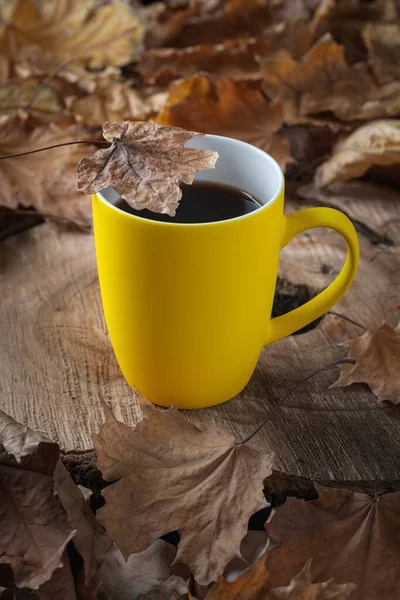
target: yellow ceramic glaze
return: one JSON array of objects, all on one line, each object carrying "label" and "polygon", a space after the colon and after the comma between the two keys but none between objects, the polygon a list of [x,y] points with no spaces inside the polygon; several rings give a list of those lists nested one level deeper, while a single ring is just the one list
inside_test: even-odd
[{"label": "yellow ceramic glaze", "polygon": [[[269,191],[265,199],[256,194],[266,204],[255,212],[231,220],[208,224],[179,224],[161,223],[140,218],[122,212],[105,199],[107,194],[93,196],[94,226],[98,267],[103,306],[111,341],[122,372],[130,385],[137,388],[152,402],[166,407],[176,403],[179,408],[200,408],[215,405],[233,397],[244,388],[252,374],[263,346],[290,334],[312,321],[332,307],[348,289],[356,272],[359,251],[356,232],[349,219],[339,211],[328,208],[313,208],[285,216],[283,210],[284,198],[283,179],[275,162],[262,152],[244,143],[215,136],[205,136],[191,145],[218,149],[223,164],[213,172],[207,170],[198,178],[232,182],[232,174],[226,171],[226,160],[233,144],[237,156],[245,152],[257,170],[251,177],[247,172],[248,185],[243,187],[252,193],[253,180],[257,178],[259,187],[265,174]],[[300,308],[274,319],[270,318],[278,269],[279,251],[298,233],[312,227],[330,227],[343,234],[348,246],[348,256],[342,271],[328,288]],[[268,173],[259,175],[262,162],[268,160]],[[241,159],[234,168],[240,172]]]}]

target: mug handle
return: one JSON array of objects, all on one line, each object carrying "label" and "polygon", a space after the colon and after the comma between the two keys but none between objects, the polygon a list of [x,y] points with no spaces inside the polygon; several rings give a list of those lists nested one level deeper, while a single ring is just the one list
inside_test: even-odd
[{"label": "mug handle", "polygon": [[309,208],[284,216],[284,226],[281,247],[285,246],[299,233],[305,230],[320,227],[328,227],[340,233],[346,239],[348,252],[344,266],[333,282],[323,291],[303,305],[281,316],[271,319],[265,345],[270,344],[295,332],[319,317],[327,311],[343,296],[350,286],[356,274],[359,257],[359,245],[356,231],[350,219],[338,210],[330,208]]}]

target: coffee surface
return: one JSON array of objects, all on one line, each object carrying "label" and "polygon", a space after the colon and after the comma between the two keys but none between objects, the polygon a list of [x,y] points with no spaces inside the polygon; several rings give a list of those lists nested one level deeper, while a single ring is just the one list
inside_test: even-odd
[{"label": "coffee surface", "polygon": [[170,223],[208,223],[227,220],[253,212],[262,205],[249,194],[238,188],[233,187],[213,182],[195,182],[191,185],[182,185],[182,197],[174,218],[168,215],[156,213],[148,210],[137,210],[131,207],[125,200],[121,199],[115,204],[118,208],[130,214],[154,221]]}]

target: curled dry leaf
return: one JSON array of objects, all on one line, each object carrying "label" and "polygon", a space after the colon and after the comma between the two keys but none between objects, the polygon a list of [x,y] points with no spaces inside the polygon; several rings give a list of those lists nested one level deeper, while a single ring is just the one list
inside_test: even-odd
[{"label": "curled dry leaf", "polygon": [[312,581],[319,582],[334,578],[336,583],[356,583],[356,588],[348,595],[349,600],[397,600],[400,593],[400,529],[399,525],[400,493],[387,494],[374,498],[367,495],[346,490],[317,488],[319,492],[319,499],[312,501],[307,501],[290,498],[281,506],[277,508],[272,520],[266,526],[268,533],[279,538],[282,545],[269,553],[267,564],[270,574],[271,585],[275,587],[288,585],[304,566],[308,559],[312,557],[311,572]]},{"label": "curled dry leaf", "polygon": [[345,59],[344,47],[335,43],[330,35],[326,33],[310,50],[301,61],[297,61],[285,50],[278,52],[274,57],[261,60],[264,78],[264,88],[270,97],[281,96],[284,107],[284,119],[287,124],[322,124],[327,121],[319,118],[320,113],[331,112],[338,120],[347,121],[377,118],[397,113],[400,108],[399,94],[400,84],[393,83],[383,88],[376,87],[371,78],[366,64],[362,63],[348,65]]},{"label": "curled dry leaf", "polygon": [[78,182],[78,189],[86,193],[94,193],[110,186],[114,188],[130,205],[137,209],[148,209],[156,212],[174,215],[182,194],[179,183],[191,184],[196,173],[200,170],[214,168],[218,156],[216,152],[198,149],[185,148],[184,144],[198,133],[174,127],[163,127],[155,123],[138,122],[105,122],[103,128],[103,137],[112,144],[108,149],[98,151],[90,158],[81,160],[77,168]]},{"label": "curled dry leaf", "polygon": [[155,586],[150,590],[140,596],[140,600],[187,600],[188,596],[188,587],[186,582],[180,577],[172,575],[169,579]]},{"label": "curled dry leaf", "polygon": [[341,387],[361,382],[367,384],[380,401],[389,400],[395,403],[400,403],[400,371],[399,367],[400,355],[400,324],[394,329],[385,323],[375,330],[365,332],[362,336],[343,342],[349,350],[348,358],[356,359],[355,365],[345,364],[340,366],[340,377],[331,387]]},{"label": "curled dry leaf", "polygon": [[190,568],[196,580],[202,585],[215,580],[229,561],[238,556],[241,541],[245,535],[250,515],[267,505],[263,493],[263,480],[271,474],[272,457],[264,455],[245,445],[238,445],[232,435],[221,429],[202,431],[185,420],[175,407],[162,412],[142,397],[143,418],[134,429],[118,421],[108,411],[106,421],[94,439],[99,467],[105,480],[115,482],[103,491],[107,503],[98,511],[98,516],[127,559],[130,554],[143,551],[156,538],[170,531],[178,530],[180,537],[177,555],[174,564],[183,562]]},{"label": "curled dry leaf", "polygon": [[21,589],[13,588],[2,588],[0,585],[0,596],[1,600],[83,600],[82,598],[77,599],[75,588],[75,584],[73,576],[71,572],[67,551],[65,551],[62,558],[63,566],[55,570],[51,578],[42,585],[35,592],[26,588]]},{"label": "curled dry leaf", "polygon": [[388,119],[377,121],[361,126],[346,138],[334,145],[332,156],[318,168],[315,177],[316,185],[322,187],[336,181],[345,181],[363,176],[371,167],[378,165],[385,166],[400,164],[400,120]]},{"label": "curled dry leaf", "polygon": [[[97,570],[101,559],[112,543],[91,511],[88,503],[81,491],[74,483],[60,459],[58,445],[47,440],[31,429],[16,422],[0,410],[0,480],[6,474],[7,493],[9,501],[18,512],[18,517],[6,510],[0,517],[9,520],[1,523],[1,531],[6,533],[0,540],[0,546],[7,543],[7,529],[14,534],[18,527],[17,518],[21,519],[20,537],[11,538],[4,554],[5,558],[0,554],[0,563],[13,563],[7,559],[7,552],[14,551],[12,558],[16,558],[17,572],[14,567],[14,581],[19,588],[24,586],[39,590],[41,599],[51,598],[55,589],[70,589],[70,582],[68,560],[62,565],[62,556],[67,542],[73,538],[74,544],[84,561],[84,568],[87,576],[92,576]],[[62,534],[67,539],[58,549],[55,545]],[[26,574],[24,579],[20,582],[21,572]],[[44,565],[39,564],[41,560],[45,560]]]},{"label": "curled dry leaf", "polygon": [[[39,213],[53,217],[57,217],[83,228],[91,227],[91,208],[89,199],[76,190],[76,166],[79,160],[94,147],[79,144],[0,161],[0,206],[12,210],[21,207],[34,207]],[[9,122],[0,126],[0,156],[25,152],[52,145],[88,138],[88,132],[82,128],[75,126],[63,128],[50,123],[47,127],[38,127],[31,131],[25,129],[23,125]]]},{"label": "curled dry leaf", "polygon": [[[117,67],[109,66],[100,71],[90,71],[79,61],[73,58],[62,63],[50,53],[44,52],[39,45],[23,45],[14,60],[14,69],[17,75],[22,79],[27,79],[33,77],[44,77],[51,74],[53,82],[59,80],[76,87],[89,93],[94,92],[99,83],[112,82],[116,80],[119,75],[120,71]],[[68,90],[70,94],[73,90]],[[63,94],[65,96],[67,92]]]},{"label": "curled dry leaf", "polygon": [[167,46],[176,48],[206,43],[213,44],[245,35],[255,35],[263,31],[266,26],[271,24],[272,16],[270,2],[266,0],[248,0],[244,2],[240,0],[195,0],[191,2],[181,3],[176,6],[156,7],[151,10],[149,32],[146,38],[146,47]]},{"label": "curled dry leaf", "polygon": [[[39,80],[32,78],[24,81],[18,80],[14,80],[5,84],[0,87],[0,124],[13,119],[18,116],[22,119],[27,119],[30,115],[36,124],[44,124],[47,122],[67,123],[68,119],[63,113],[63,104],[59,99],[57,92],[50,87],[45,87],[35,99],[35,95],[39,86]],[[30,104],[33,97],[34,101]]]},{"label": "curled dry leaf", "polygon": [[259,82],[255,81],[239,82],[226,79],[220,79],[216,81],[206,76],[199,75],[174,83],[170,86],[168,103],[157,119],[160,123],[188,128],[195,126],[203,132],[222,135],[235,138],[252,144],[271,154],[277,161],[283,169],[292,160],[286,141],[278,134],[283,122],[282,106],[278,98],[269,103],[261,93]]},{"label": "curled dry leaf", "polygon": [[380,84],[384,84],[396,80],[400,80],[400,23],[390,23],[386,24],[380,23],[368,23],[363,29],[362,34],[364,42],[369,52],[369,61],[376,77]]},{"label": "curled dry leaf", "polygon": [[151,114],[155,114],[163,106],[157,105],[157,101],[161,101],[166,100],[167,95],[162,93],[152,95],[147,98],[137,90],[130,88],[124,83],[115,81],[111,82],[104,79],[98,83],[93,93],[85,97],[74,99],[69,103],[69,107],[78,122],[83,122],[86,126],[101,127],[105,121],[120,120],[146,120]]},{"label": "curled dry leaf", "polygon": [[130,556],[126,561],[115,544],[107,551],[98,570],[86,589],[86,595],[90,597],[98,588],[110,600],[137,600],[142,598],[147,592],[151,593],[154,587],[170,578],[170,572],[169,568],[176,555],[176,548],[163,540],[157,539],[144,551]]},{"label": "curled dry leaf", "polygon": [[35,44],[61,62],[73,57],[86,62],[93,67],[108,65],[123,65],[134,58],[143,33],[143,25],[139,16],[133,12],[129,5],[121,0],[102,6],[96,5],[96,0],[59,0],[55,2],[33,2],[29,0],[19,0],[14,3],[14,10],[9,10],[0,33],[0,44],[7,45],[14,56],[22,46]]},{"label": "curled dry leaf", "polygon": [[238,80],[254,78],[260,78],[261,72],[258,57],[267,55],[281,48],[287,48],[295,56],[301,56],[309,48],[311,41],[311,30],[308,24],[290,21],[272,25],[266,29],[261,37],[242,37],[216,44],[203,44],[181,48],[158,48],[149,50],[140,56],[138,67],[145,85],[154,85],[162,87],[177,79],[203,73],[212,73],[213,75]]},{"label": "curled dry leaf", "polygon": [[269,595],[265,596],[265,600],[350,600],[352,594],[356,587],[354,583],[341,584],[337,584],[331,579],[321,583],[313,583],[311,576],[311,559],[305,565],[298,575],[294,577],[288,586],[271,589]]},{"label": "curled dry leaf", "polygon": [[73,537],[75,532],[70,526],[58,496],[54,492],[51,470],[54,466],[57,451],[53,444],[43,448],[44,442],[27,428],[15,423],[8,415],[0,411],[0,493],[1,499],[0,522],[0,568],[7,566],[11,570],[9,580],[0,582],[7,587],[27,587],[35,590],[50,579],[55,570],[63,565],[63,554],[67,544]]}]

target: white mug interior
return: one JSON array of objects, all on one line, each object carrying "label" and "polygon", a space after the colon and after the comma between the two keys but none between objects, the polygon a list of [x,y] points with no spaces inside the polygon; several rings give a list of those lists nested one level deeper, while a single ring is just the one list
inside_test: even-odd
[{"label": "white mug interior", "polygon": [[[277,162],[269,155],[253,145],[231,138],[216,135],[206,134],[193,137],[184,146],[190,148],[198,148],[217,151],[219,155],[215,168],[198,172],[195,177],[195,181],[214,182],[239,188],[252,196],[264,206],[274,201],[278,196],[284,184],[283,174]],[[106,188],[97,194],[100,198],[113,206],[120,198],[119,194],[112,188]]]}]

